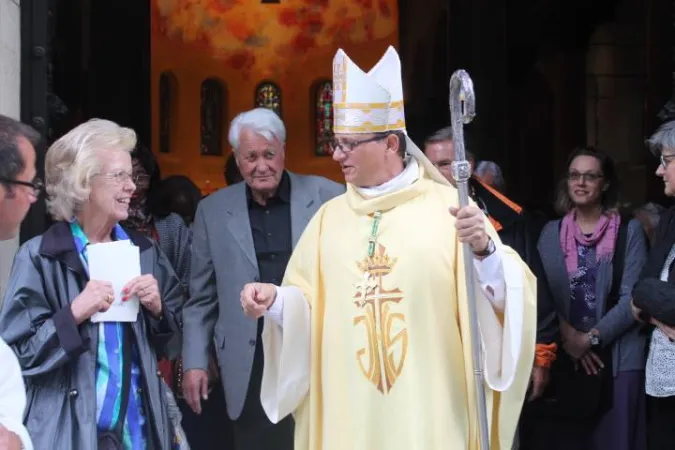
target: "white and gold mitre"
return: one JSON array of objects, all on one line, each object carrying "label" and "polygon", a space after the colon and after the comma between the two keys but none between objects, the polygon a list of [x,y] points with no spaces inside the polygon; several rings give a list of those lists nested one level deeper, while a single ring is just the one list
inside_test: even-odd
[{"label": "white and gold mitre", "polygon": [[[391,79],[398,77],[400,86],[400,62],[394,49],[390,46],[384,56],[368,74],[361,70],[346,54],[342,49],[338,50],[333,63],[333,89],[334,133],[373,133],[400,130],[405,130],[405,124],[401,86],[397,89],[400,93],[398,100],[393,100],[387,84],[396,84]],[[390,83],[380,83],[387,80]]]},{"label": "white and gold mitre", "polygon": [[333,132],[346,134],[369,133],[376,133],[392,131],[401,131],[406,134],[406,151],[424,167],[428,176],[439,183],[450,184],[407,135],[406,131],[400,57],[391,45],[375,66],[367,73],[360,69],[346,54],[342,49],[338,50],[333,61],[333,103],[334,119]]}]

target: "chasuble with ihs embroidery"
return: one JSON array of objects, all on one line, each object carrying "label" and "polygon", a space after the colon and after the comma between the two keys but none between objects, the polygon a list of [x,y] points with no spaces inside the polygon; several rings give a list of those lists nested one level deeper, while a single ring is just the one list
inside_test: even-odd
[{"label": "chasuble with ihs embroidery", "polygon": [[[264,335],[265,363],[261,400],[270,419],[276,422],[291,412],[296,420],[296,450],[393,450],[478,449],[478,428],[475,418],[474,383],[462,252],[448,207],[458,203],[456,189],[429,181],[420,167],[420,179],[397,192],[366,200],[349,185],[346,194],[325,204],[308,225],[288,265],[284,285],[298,288],[284,288],[283,327],[266,318]],[[491,449],[510,450],[532,367],[535,337],[535,279],[514,251],[498,244],[503,255],[503,268],[506,281],[506,310],[497,312],[478,286],[477,303],[486,358],[486,391],[491,430]],[[498,243],[497,234],[490,228],[491,237]]]}]

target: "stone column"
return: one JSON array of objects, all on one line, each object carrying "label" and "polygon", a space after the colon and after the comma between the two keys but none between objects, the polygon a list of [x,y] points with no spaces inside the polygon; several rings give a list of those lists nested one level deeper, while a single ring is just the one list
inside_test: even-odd
[{"label": "stone column", "polygon": [[[21,61],[20,52],[21,46],[20,23],[20,11],[19,0],[0,0],[0,114],[6,115],[16,119],[20,119],[20,75]],[[12,240],[0,242],[0,305],[2,304],[2,300],[13,258],[18,246],[18,237]]]}]

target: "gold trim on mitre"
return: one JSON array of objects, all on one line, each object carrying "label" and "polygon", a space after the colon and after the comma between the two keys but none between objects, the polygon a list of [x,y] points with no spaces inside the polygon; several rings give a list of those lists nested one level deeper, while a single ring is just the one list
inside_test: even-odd
[{"label": "gold trim on mitre", "polygon": [[406,152],[424,167],[426,176],[438,183],[450,185],[449,181],[443,176],[407,134],[405,126],[404,106],[400,59],[395,49],[391,45],[377,64],[366,74],[352,62],[343,50],[338,50],[333,62],[333,85],[334,133],[374,133],[392,131],[401,131],[406,134]]},{"label": "gold trim on mitre", "polygon": [[368,76],[376,82],[380,86],[387,90],[390,96],[390,103],[388,123],[390,127],[389,130],[395,130],[406,131],[402,79],[402,72],[400,58],[393,46],[389,46],[384,54],[368,73]]},{"label": "gold trim on mitre", "polygon": [[403,100],[392,103],[390,93],[350,60],[344,51],[340,49],[336,54],[333,61],[333,99],[334,121],[333,132],[338,133],[373,133],[405,129],[405,122],[403,116]]}]

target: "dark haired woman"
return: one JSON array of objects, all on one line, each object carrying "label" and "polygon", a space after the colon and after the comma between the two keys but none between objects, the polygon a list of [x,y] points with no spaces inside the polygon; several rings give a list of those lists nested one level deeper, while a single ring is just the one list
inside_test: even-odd
[{"label": "dark haired woman", "polygon": [[[191,246],[191,231],[179,214],[170,212],[170,205],[165,201],[159,167],[153,153],[143,146],[137,146],[132,155],[133,176],[136,187],[129,209],[129,217],[125,224],[129,227],[137,230],[156,240],[162,250],[167,256],[180,280],[184,290],[188,292]],[[225,412],[223,393],[217,389],[221,383],[213,382],[214,389],[210,394],[204,413],[197,417],[183,401],[179,401],[180,409],[182,413],[182,425],[192,450],[204,450],[214,448],[227,448],[230,437],[230,424]],[[182,369],[180,359],[174,362],[163,360],[159,362],[160,370],[166,382],[179,397],[182,392],[181,384]],[[212,378],[214,382],[218,372],[214,362],[211,369]]]},{"label": "dark haired woman", "polygon": [[155,215],[166,216],[172,213],[176,213],[183,218],[186,225],[191,226],[195,216],[198,205],[202,198],[201,192],[191,179],[182,175],[173,175],[162,180],[158,189],[158,193],[155,203]]},{"label": "dark haired woman", "polygon": [[184,288],[187,290],[187,284],[189,277],[191,232],[178,214],[170,213],[163,208],[159,199],[159,187],[161,182],[160,170],[153,154],[146,148],[138,145],[132,154],[133,174],[136,189],[132,197],[129,209],[129,216],[124,225],[141,232],[157,241],[160,247],[169,259]]},{"label": "dark haired woman", "polygon": [[613,161],[608,155],[592,148],[577,148],[568,157],[565,175],[559,185],[556,208],[563,218],[549,222],[543,229],[538,245],[546,277],[551,289],[554,308],[551,317],[559,327],[560,339],[558,355],[550,370],[550,384],[539,401],[537,418],[526,422],[529,429],[524,434],[522,449],[629,450],[642,450],[646,447],[644,385],[645,340],[631,312],[631,290],[638,278],[646,257],[647,247],[645,234],[638,220],[623,218],[618,211],[618,182]]}]

